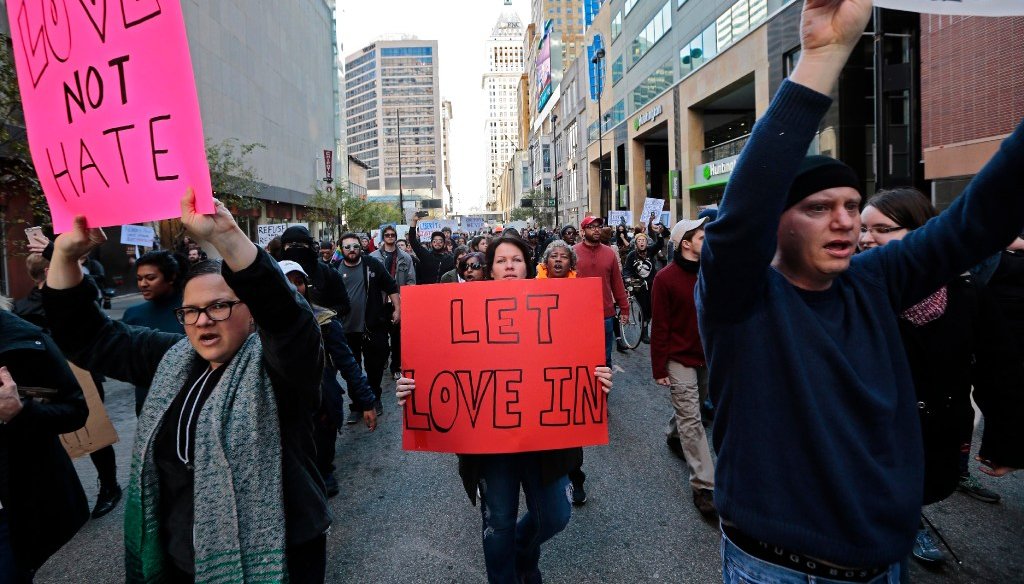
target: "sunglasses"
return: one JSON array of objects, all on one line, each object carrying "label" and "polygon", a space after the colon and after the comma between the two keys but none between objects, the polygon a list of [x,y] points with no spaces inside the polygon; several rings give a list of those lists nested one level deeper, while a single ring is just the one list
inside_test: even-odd
[{"label": "sunglasses", "polygon": [[480,270],[484,268],[484,265],[480,263],[467,263],[463,271],[474,270]]},{"label": "sunglasses", "polygon": [[397,234],[395,233],[385,233],[384,232],[383,237],[388,238],[393,238],[397,236]]},{"label": "sunglasses", "polygon": [[343,249],[348,250],[359,250],[362,248],[361,244],[349,244],[347,245],[342,245]]}]

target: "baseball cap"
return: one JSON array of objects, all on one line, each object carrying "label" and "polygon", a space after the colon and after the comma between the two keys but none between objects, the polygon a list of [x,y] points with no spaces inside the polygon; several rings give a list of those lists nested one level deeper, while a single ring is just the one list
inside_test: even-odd
[{"label": "baseball cap", "polygon": [[289,260],[284,260],[279,262],[279,265],[283,273],[286,275],[292,272],[298,272],[302,273],[304,277],[308,278],[308,275],[299,263]]},{"label": "baseball cap", "polygon": [[670,234],[670,238],[673,243],[678,246],[684,234],[697,228],[702,226],[707,222],[707,218],[693,219],[685,219],[678,222],[673,227]]},{"label": "baseball cap", "polygon": [[585,229],[590,225],[596,222],[600,224],[600,225],[604,225],[604,220],[600,217],[590,216],[592,217],[587,217],[582,220],[580,224],[580,229]]}]

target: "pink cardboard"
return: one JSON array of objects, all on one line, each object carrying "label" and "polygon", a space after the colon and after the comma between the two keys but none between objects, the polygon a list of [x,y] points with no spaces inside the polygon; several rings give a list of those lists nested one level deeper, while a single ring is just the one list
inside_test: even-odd
[{"label": "pink cardboard", "polygon": [[50,206],[55,232],[68,231],[75,215],[85,215],[93,228],[180,217],[180,199],[190,185],[195,189],[199,211],[213,214],[212,191],[193,72],[179,0],[8,0],[7,9],[10,22],[15,60],[33,162]]}]

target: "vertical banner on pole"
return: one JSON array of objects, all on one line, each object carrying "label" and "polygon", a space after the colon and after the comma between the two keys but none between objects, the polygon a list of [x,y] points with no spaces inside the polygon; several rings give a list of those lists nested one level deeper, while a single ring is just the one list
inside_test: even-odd
[{"label": "vertical banner on pole", "polygon": [[13,50],[32,159],[51,210],[55,232],[67,231],[76,215],[85,215],[91,226],[115,226],[180,216],[180,200],[188,186],[195,189],[199,212],[213,213],[212,191],[193,72],[179,0],[135,0],[127,2],[8,0],[6,4],[11,30]]}]

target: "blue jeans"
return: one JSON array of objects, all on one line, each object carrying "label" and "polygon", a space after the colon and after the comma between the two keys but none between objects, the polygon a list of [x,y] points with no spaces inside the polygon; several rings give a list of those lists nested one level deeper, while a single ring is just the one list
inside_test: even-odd
[{"label": "blue jeans", "polygon": [[616,317],[605,318],[605,323],[606,366],[611,368],[611,359],[612,349],[615,342],[614,322]]},{"label": "blue jeans", "polygon": [[[490,455],[482,462],[479,482],[483,548],[488,580],[492,584],[540,583],[541,579],[539,565],[541,545],[566,527],[571,516],[571,509],[568,478],[564,476],[549,484],[541,484],[539,458],[535,453]],[[517,522],[520,486],[525,494],[527,511]]]},{"label": "blue jeans", "polygon": [[[721,539],[721,553],[723,565],[723,584],[804,584],[819,583],[823,584],[842,583],[842,581],[809,575],[767,562],[751,556],[734,545],[723,532]],[[869,582],[869,584],[900,584],[901,563],[894,563],[884,572]]]}]

